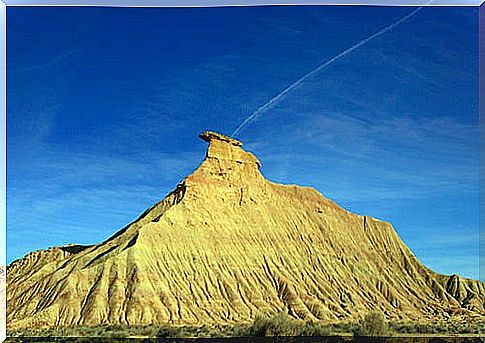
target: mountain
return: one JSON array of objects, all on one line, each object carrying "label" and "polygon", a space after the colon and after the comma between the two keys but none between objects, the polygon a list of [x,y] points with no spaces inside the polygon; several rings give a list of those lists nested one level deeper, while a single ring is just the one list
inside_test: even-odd
[{"label": "mountain", "polygon": [[206,158],[196,171],[181,182],[164,199],[147,210],[136,220],[102,243],[90,246],[69,245],[31,253],[7,266],[7,321],[9,329],[55,326],[118,324],[138,325],[167,323],[178,324],[208,324],[249,322],[259,313],[272,314],[283,311],[301,319],[334,321],[355,319],[374,309],[381,310],[389,320],[413,320],[423,322],[437,322],[449,319],[470,320],[484,318],[485,284],[475,280],[437,274],[421,264],[398,236],[391,224],[370,217],[350,213],[312,188],[278,184],[267,180],[260,172],[261,163],[253,154],[244,150],[241,142],[218,133],[204,132],[200,137],[209,143]]}]

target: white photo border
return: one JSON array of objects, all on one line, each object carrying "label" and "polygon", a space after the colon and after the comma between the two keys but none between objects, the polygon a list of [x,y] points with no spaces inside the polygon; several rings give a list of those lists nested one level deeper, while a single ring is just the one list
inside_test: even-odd
[{"label": "white photo border", "polygon": [[[295,5],[359,5],[382,6],[479,6],[479,61],[485,60],[485,37],[485,20],[485,0],[433,0],[429,1],[417,0],[350,0],[346,1],[336,0],[313,0],[309,1],[287,0],[156,0],[9,0],[0,0],[0,26],[2,30],[0,36],[0,68],[4,71],[0,77],[0,103],[4,105],[0,107],[0,139],[3,145],[0,150],[1,167],[0,172],[0,317],[0,343],[6,339],[6,212],[7,137],[6,125],[7,59],[7,8],[13,6],[31,6],[108,7],[227,7]],[[482,253],[485,249],[485,233],[482,229],[482,222],[485,226],[485,218],[482,214],[485,207],[485,198],[480,195],[479,275],[479,279],[485,283],[485,257]],[[485,175],[482,169],[482,162],[485,158],[485,133],[482,129],[485,124],[485,117],[480,115],[480,194],[485,185]],[[485,80],[482,76],[482,68],[479,64],[479,103],[479,111],[481,115],[485,109]]]}]

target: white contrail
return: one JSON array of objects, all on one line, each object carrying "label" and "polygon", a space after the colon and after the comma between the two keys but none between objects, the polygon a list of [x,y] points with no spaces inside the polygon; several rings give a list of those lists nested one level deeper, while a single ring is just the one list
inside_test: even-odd
[{"label": "white contrail", "polygon": [[[259,114],[263,113],[277,103],[286,95],[308,78],[346,55],[364,44],[377,37],[392,29],[410,18],[423,8],[422,7],[418,7],[400,19],[368,37],[364,39],[325,62],[306,74],[290,85],[256,110],[250,115],[236,128],[232,134],[232,137],[236,135],[246,126],[257,118]],[[433,0],[426,2],[428,6]]]}]

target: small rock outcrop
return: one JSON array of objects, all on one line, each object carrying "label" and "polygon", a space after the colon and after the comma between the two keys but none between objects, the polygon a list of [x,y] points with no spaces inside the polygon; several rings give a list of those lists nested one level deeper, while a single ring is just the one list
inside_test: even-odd
[{"label": "small rock outcrop", "polygon": [[272,314],[284,311],[295,317],[310,320],[338,321],[344,319],[356,319],[374,308],[383,311],[387,318],[431,322],[449,320],[450,316],[459,320],[476,320],[483,318],[485,290],[483,283],[458,277],[440,275],[423,266],[402,241],[390,223],[348,212],[312,188],[278,184],[267,180],[260,172],[261,163],[253,154],[244,150],[240,141],[213,132],[204,132],[200,137],[209,143],[206,158],[194,173],[188,176],[164,199],[147,210],[136,220],[103,242],[90,246],[69,246],[35,252],[9,265],[7,273],[7,322],[10,329],[56,326],[117,324],[137,325],[152,324],[220,324],[249,322],[260,312]]}]

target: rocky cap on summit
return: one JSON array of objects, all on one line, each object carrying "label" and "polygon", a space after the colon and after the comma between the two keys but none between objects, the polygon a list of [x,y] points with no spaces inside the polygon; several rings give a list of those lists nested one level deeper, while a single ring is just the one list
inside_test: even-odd
[{"label": "rocky cap on summit", "polygon": [[136,220],[105,241],[91,246],[65,247],[32,253],[12,263],[7,270],[7,321],[9,329],[55,326],[122,324],[130,325],[169,324],[209,325],[251,322],[258,313],[275,314],[283,311],[296,318],[333,322],[358,319],[371,310],[381,310],[388,320],[410,320],[422,323],[484,320],[485,285],[480,281],[438,274],[423,265],[404,244],[390,223],[369,217],[350,213],[312,188],[274,183],[264,178],[259,169],[260,163],[253,154],[244,150],[241,142],[215,132],[205,132],[201,136],[209,145],[206,157],[200,166],[161,201],[149,208]]},{"label": "rocky cap on summit", "polygon": [[[254,176],[260,173],[257,171],[251,171],[251,169],[258,169],[262,166],[260,162],[252,153],[245,151],[242,147],[243,143],[226,135],[210,131],[205,131],[198,137],[209,143],[206,159],[201,167],[207,167],[208,163],[212,165],[212,172],[217,173],[218,168],[220,173],[232,174],[236,177],[236,174],[246,173],[246,176]],[[196,176],[195,172],[192,176]],[[240,166],[234,164],[240,164]]]},{"label": "rocky cap on summit", "polygon": [[218,140],[229,143],[236,146],[242,146],[242,142],[239,141],[235,139],[225,135],[211,131],[204,131],[203,133],[198,136],[209,143],[213,140]]}]

